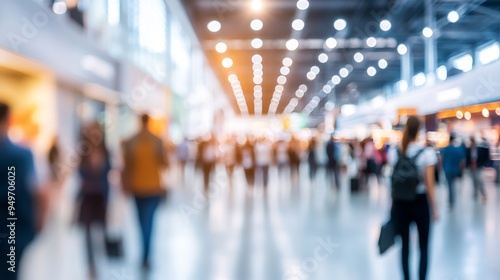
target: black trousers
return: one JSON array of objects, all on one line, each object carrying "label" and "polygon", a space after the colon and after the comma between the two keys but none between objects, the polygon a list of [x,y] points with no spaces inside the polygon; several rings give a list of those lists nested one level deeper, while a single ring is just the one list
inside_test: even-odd
[{"label": "black trousers", "polygon": [[428,250],[430,226],[430,212],[428,200],[426,194],[418,194],[414,201],[410,201],[394,200],[391,212],[393,218],[396,223],[397,229],[401,237],[402,245],[402,267],[405,280],[410,280],[409,265],[409,247],[410,225],[414,222],[417,227],[419,239],[420,256],[419,277],[420,280],[425,280],[427,275],[428,259]]}]

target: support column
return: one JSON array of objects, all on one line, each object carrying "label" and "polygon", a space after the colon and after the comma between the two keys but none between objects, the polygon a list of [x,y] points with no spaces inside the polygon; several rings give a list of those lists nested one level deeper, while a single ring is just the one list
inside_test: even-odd
[{"label": "support column", "polygon": [[431,28],[433,32],[433,36],[429,37],[430,38],[425,38],[425,70],[427,81],[431,83],[435,81],[436,74],[435,74],[437,67],[437,52],[436,33],[438,32],[436,24],[435,11],[433,5],[433,0],[425,0],[425,21],[426,27]]},{"label": "support column", "polygon": [[413,67],[412,46],[410,45],[406,45],[407,49],[407,52],[403,55],[401,57],[401,80],[406,82],[409,89],[410,88],[412,87]]}]

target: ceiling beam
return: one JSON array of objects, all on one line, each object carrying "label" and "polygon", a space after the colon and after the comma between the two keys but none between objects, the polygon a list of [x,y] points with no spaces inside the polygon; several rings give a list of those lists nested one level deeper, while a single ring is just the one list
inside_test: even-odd
[{"label": "ceiling beam", "polygon": [[[337,47],[334,49],[348,49],[369,48],[366,44],[365,40],[358,38],[337,38]],[[325,39],[298,39],[299,43],[299,49],[309,49],[313,50],[324,49],[325,45]],[[226,44],[229,49],[234,50],[253,50],[250,40],[232,39],[234,40],[222,40]],[[287,39],[264,39],[262,49],[266,50],[278,49],[282,49],[286,50],[286,45]],[[390,48],[397,48],[397,40],[394,38],[377,38],[377,45],[371,49]],[[203,47],[208,50],[214,50],[216,44],[220,42],[221,40],[207,40],[203,42]]]}]

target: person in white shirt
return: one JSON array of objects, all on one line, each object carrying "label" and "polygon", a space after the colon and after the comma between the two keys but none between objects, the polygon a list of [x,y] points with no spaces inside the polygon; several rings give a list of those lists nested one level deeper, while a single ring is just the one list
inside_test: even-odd
[{"label": "person in white shirt", "polygon": [[432,148],[426,147],[416,142],[421,123],[417,117],[412,116],[408,118],[407,123],[404,129],[401,146],[394,148],[389,151],[389,165],[394,166],[398,160],[398,148],[400,154],[404,154],[406,157],[414,159],[414,163],[418,170],[420,181],[416,189],[416,195],[414,200],[404,200],[393,197],[393,202],[391,212],[392,218],[395,222],[397,231],[401,237],[402,243],[402,263],[404,279],[409,280],[409,257],[410,227],[411,223],[415,223],[418,229],[420,254],[419,280],[426,280],[428,260],[428,247],[431,216],[435,222],[439,217],[436,204],[435,191],[435,181],[434,168],[437,162],[437,158],[436,154]]},{"label": "person in white shirt", "polygon": [[263,186],[267,189],[268,182],[269,178],[269,167],[271,163],[272,159],[272,146],[266,137],[261,137],[257,142],[255,146],[255,158],[257,171],[261,174],[261,177],[263,181]]}]

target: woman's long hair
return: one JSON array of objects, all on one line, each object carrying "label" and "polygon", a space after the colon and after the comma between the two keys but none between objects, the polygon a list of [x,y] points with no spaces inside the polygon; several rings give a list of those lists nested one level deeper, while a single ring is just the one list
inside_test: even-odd
[{"label": "woman's long hair", "polygon": [[420,121],[416,116],[410,116],[408,119],[403,131],[402,144],[402,153],[405,154],[407,149],[410,142],[415,140],[417,136],[420,129],[421,122]]}]

